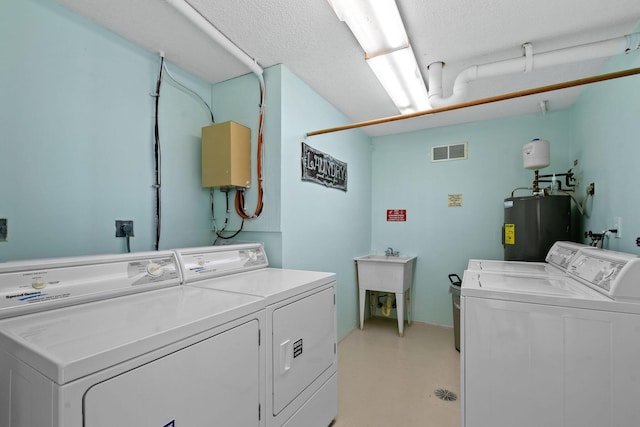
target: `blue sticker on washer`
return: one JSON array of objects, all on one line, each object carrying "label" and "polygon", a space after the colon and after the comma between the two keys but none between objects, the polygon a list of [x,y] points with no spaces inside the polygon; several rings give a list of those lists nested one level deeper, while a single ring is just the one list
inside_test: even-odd
[{"label": "blue sticker on washer", "polygon": [[39,298],[47,296],[47,294],[43,294],[39,292],[37,294],[26,296],[24,297],[19,299],[20,301],[31,300],[29,299]]}]

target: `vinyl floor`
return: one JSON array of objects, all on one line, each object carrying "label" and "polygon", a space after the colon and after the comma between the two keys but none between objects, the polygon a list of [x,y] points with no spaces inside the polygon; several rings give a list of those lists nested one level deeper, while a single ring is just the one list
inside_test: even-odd
[{"label": "vinyl floor", "polygon": [[[408,327],[405,323],[404,338],[398,335],[396,320],[379,317],[366,319],[363,330],[357,329],[353,331],[338,344],[338,354],[339,406],[338,415],[332,427],[460,427],[460,356],[454,345],[453,328],[414,322]],[[455,394],[454,401],[439,399],[438,394],[450,395]]]}]

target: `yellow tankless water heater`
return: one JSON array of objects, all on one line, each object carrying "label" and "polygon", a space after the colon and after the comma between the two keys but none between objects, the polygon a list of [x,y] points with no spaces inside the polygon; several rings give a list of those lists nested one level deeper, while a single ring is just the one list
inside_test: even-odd
[{"label": "yellow tankless water heater", "polygon": [[231,121],[215,124],[202,128],[202,187],[238,188],[236,187],[246,188],[250,187],[251,181],[250,161],[251,147],[251,129]]}]

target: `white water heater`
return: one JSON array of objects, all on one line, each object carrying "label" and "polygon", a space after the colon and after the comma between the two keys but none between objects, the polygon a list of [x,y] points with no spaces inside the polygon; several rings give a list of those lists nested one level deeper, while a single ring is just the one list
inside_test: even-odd
[{"label": "white water heater", "polygon": [[535,139],[524,145],[522,149],[523,163],[524,168],[531,170],[537,170],[549,166],[550,162],[550,143],[545,140]]}]

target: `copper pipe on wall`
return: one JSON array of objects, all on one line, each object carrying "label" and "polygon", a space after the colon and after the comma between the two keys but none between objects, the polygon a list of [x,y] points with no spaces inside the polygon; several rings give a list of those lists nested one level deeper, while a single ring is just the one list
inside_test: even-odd
[{"label": "copper pipe on wall", "polygon": [[554,84],[495,96],[461,103],[453,105],[407,114],[393,116],[361,122],[306,133],[307,137],[375,125],[381,124],[449,111],[513,99],[547,92],[600,82],[640,74],[640,67],[615,72]]}]

